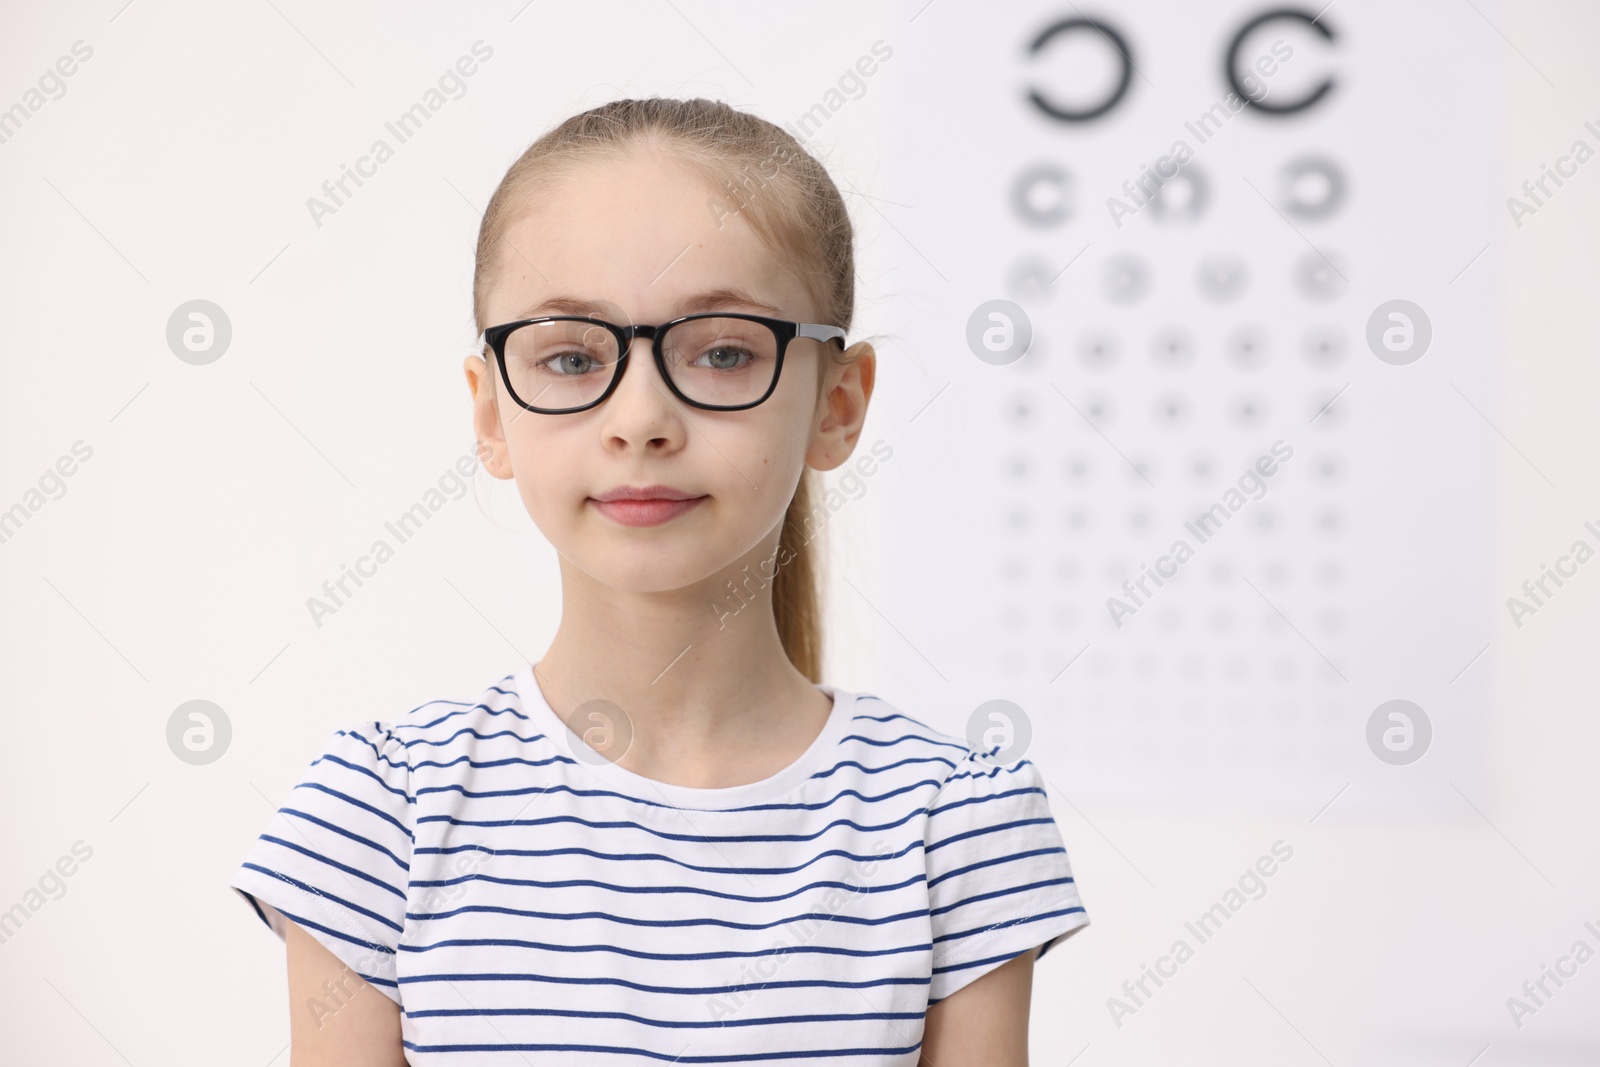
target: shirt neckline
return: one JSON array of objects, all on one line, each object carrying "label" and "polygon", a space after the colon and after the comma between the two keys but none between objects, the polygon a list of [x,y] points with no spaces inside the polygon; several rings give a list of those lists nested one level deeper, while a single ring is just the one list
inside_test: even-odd
[{"label": "shirt neckline", "polygon": [[[548,704],[533,675],[531,664],[524,664],[512,674],[522,709],[560,752],[616,790],[632,797],[689,809],[721,810],[759,803],[785,795],[822,768],[845,735],[855,714],[856,694],[820,682],[813,685],[834,700],[832,710],[820,733],[795,761],[766,779],[733,787],[705,788],[676,785],[639,775],[602,758],[572,733]],[[573,746],[581,746],[589,758],[577,759]]]}]

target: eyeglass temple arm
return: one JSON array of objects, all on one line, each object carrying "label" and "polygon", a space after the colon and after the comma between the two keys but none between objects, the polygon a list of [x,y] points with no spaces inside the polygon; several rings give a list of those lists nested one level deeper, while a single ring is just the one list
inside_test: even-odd
[{"label": "eyeglass temple arm", "polygon": [[843,348],[846,331],[839,327],[819,324],[799,323],[797,327],[797,336],[813,339],[825,342],[829,340],[838,340]]}]

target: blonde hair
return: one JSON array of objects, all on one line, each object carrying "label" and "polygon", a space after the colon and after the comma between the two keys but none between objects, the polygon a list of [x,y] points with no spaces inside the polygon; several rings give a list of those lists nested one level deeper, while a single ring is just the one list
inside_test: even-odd
[{"label": "blonde hair", "polygon": [[[555,185],[598,160],[618,157],[640,146],[664,146],[727,195],[721,205],[708,200],[708,209],[741,218],[762,242],[798,273],[817,305],[817,321],[850,330],[854,311],[855,276],[853,227],[843,199],[822,165],[781,127],[717,100],[656,98],[617,100],[570,117],[532,143],[506,172],[484,212],[476,249],[473,300],[477,331],[486,329],[485,304],[501,263],[500,246],[508,228],[543,189]],[[795,667],[814,683],[822,681],[822,640],[819,595],[820,565],[810,532],[814,498],[820,495],[816,471],[805,467],[784,517],[772,585],[773,612],[784,651]]]}]

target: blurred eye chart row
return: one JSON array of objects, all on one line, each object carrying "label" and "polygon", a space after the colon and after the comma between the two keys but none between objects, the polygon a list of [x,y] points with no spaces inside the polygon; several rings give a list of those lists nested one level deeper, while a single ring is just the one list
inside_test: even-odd
[{"label": "blurred eye chart row", "polygon": [[1482,707],[1493,662],[1489,564],[1493,530],[1495,257],[1483,255],[1502,224],[1489,144],[1501,55],[1490,27],[1414,5],[1199,4],[1154,0],[1094,8],[1068,4],[947,5],[911,0],[906,30],[939,46],[899,49],[884,218],[895,266],[876,295],[895,308],[897,459],[909,485],[892,506],[883,652],[914,695],[972,716],[960,724],[987,748],[1042,757],[1087,797],[1314,805],[1354,778],[1373,778],[1368,803],[1404,786],[1382,769],[1434,755],[1426,774],[1465,784],[1482,775]]}]

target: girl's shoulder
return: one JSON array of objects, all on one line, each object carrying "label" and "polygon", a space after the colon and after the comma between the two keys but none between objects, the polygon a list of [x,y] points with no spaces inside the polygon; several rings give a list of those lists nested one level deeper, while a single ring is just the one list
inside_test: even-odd
[{"label": "girl's shoulder", "polygon": [[486,765],[509,762],[535,765],[552,751],[548,727],[536,706],[519,693],[515,673],[499,676],[476,692],[467,690],[450,697],[435,698],[398,714],[341,731],[366,738],[372,759],[404,767],[410,774],[413,787],[422,787],[437,778],[459,779],[461,772],[476,772]]},{"label": "girl's shoulder", "polygon": [[439,747],[467,741],[503,738],[529,740],[537,731],[533,718],[518,691],[515,674],[506,674],[484,687],[481,691],[463,697],[433,699],[375,725],[394,736],[401,745],[411,748]]},{"label": "girl's shoulder", "polygon": [[933,724],[946,722],[948,717],[907,713],[901,706],[869,693],[854,693],[854,734],[866,744],[886,747],[910,744],[925,748],[946,765],[951,775],[991,771],[998,766],[1002,747],[998,742],[982,748],[949,729]]},{"label": "girl's shoulder", "polygon": [[863,741],[897,745],[900,741],[913,741],[946,751],[948,757],[959,761],[972,747],[957,736],[933,725],[931,718],[902,710],[902,705],[871,693],[852,693],[834,687],[835,697],[842,692],[850,700],[854,733],[861,734]]}]

